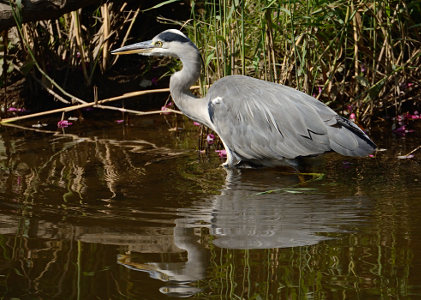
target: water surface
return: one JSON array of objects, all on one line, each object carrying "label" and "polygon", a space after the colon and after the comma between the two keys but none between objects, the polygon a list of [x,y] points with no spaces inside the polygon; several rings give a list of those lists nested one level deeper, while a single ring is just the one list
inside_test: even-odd
[{"label": "water surface", "polygon": [[[421,208],[420,159],[400,160],[396,157],[407,153],[419,145],[419,131],[405,137],[397,137],[387,131],[373,135],[379,146],[388,150],[372,158],[350,158],[331,153],[310,160],[302,167],[303,171],[325,174],[322,179],[308,182],[312,176],[298,176],[284,169],[264,169],[229,172],[220,167],[221,161],[211,145],[206,154],[196,152],[200,130],[182,117],[168,116],[132,117],[128,124],[116,124],[114,115],[76,121],[72,127],[57,130],[54,119],[42,120],[50,126],[34,130],[6,127],[0,127],[0,294],[6,299],[167,299],[175,297],[188,297],[200,299],[353,299],[399,298],[412,299],[421,298]],[[31,126],[30,122],[19,125]]]}]

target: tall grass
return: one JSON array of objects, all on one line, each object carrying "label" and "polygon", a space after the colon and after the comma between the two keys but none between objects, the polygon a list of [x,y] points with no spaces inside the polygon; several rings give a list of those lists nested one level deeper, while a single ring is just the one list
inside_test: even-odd
[{"label": "tall grass", "polygon": [[389,111],[391,107],[394,113],[400,112],[405,102],[415,103],[415,96],[420,93],[419,79],[421,74],[421,38],[419,29],[421,28],[421,4],[409,1],[355,1],[351,0],[325,1],[294,1],[270,0],[262,1],[215,0],[206,2],[194,2],[193,24],[189,29],[197,44],[202,47],[207,83],[228,74],[243,74],[292,86],[316,97],[346,114],[352,110],[361,121],[369,122],[374,112]]}]

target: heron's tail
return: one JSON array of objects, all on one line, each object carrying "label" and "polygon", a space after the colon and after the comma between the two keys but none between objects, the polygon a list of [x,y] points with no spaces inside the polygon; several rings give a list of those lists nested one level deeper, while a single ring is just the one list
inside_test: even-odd
[{"label": "heron's tail", "polygon": [[352,122],[340,116],[337,116],[337,123],[332,126],[328,126],[328,133],[330,142],[330,146],[332,150],[346,156],[364,156],[368,155],[373,152],[376,148],[376,146],[372,140],[356,125]]}]

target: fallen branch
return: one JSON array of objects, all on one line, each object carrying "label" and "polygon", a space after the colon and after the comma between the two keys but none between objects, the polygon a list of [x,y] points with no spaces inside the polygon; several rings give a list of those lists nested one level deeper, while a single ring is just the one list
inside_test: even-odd
[{"label": "fallen branch", "polygon": [[[169,88],[163,88],[161,89],[157,89],[140,91],[128,93],[122,95],[101,100],[92,102],[88,102],[71,106],[66,107],[37,113],[2,119],[0,122],[0,124],[3,124],[17,121],[32,118],[63,112],[67,112],[84,108],[89,107],[98,107],[105,103],[116,101],[143,95],[150,94],[158,93],[169,92]],[[130,112],[143,115],[154,114],[158,113],[158,111],[147,112],[143,112],[139,111],[122,109],[123,108],[115,108],[121,111],[126,110],[126,112]],[[172,109],[168,109],[164,112],[176,112]],[[200,86],[192,86],[191,89],[196,89],[200,88]],[[108,106],[102,108],[110,109]]]}]

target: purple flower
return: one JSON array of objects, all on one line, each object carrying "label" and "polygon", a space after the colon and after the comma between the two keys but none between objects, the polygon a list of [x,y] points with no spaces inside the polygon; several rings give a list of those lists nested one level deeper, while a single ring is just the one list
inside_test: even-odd
[{"label": "purple flower", "polygon": [[404,125],[401,126],[393,130],[393,132],[400,134],[405,133],[406,129],[406,126]]},{"label": "purple flower", "polygon": [[151,80],[152,85],[157,86],[158,84],[159,79],[157,77],[153,77]]},{"label": "purple flower", "polygon": [[72,123],[67,120],[62,120],[57,123],[58,128],[64,128],[69,126],[73,124],[74,123]]},{"label": "purple flower", "polygon": [[351,162],[347,161],[343,161],[342,163],[344,168],[348,168],[353,164]]},{"label": "purple flower", "polygon": [[416,130],[408,129],[407,129],[406,125],[403,125],[393,130],[393,132],[401,136],[405,136],[407,134],[405,133],[410,133],[415,131]]},{"label": "purple flower", "polygon": [[361,72],[364,73],[365,73],[366,69],[364,64],[362,64],[361,67]]},{"label": "purple flower", "polygon": [[9,112],[25,112],[27,111],[23,108],[20,108],[10,107],[6,110]]},{"label": "purple flower", "polygon": [[421,117],[421,116],[420,116],[418,111],[414,111],[412,115],[408,114],[407,117],[407,118],[411,120],[420,119]]},{"label": "purple flower", "polygon": [[209,144],[213,144],[214,142],[215,136],[212,134],[208,134],[206,138],[207,143]]},{"label": "purple flower", "polygon": [[172,112],[168,110],[170,109],[169,108],[168,106],[170,105],[165,105],[161,107],[161,110],[163,114],[169,114]]},{"label": "purple flower", "polygon": [[404,115],[398,115],[396,118],[398,122],[402,122],[405,118]]},{"label": "purple flower", "polygon": [[215,150],[216,154],[217,152],[220,158],[225,158],[227,157],[227,153],[226,150]]}]

